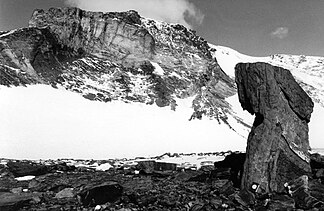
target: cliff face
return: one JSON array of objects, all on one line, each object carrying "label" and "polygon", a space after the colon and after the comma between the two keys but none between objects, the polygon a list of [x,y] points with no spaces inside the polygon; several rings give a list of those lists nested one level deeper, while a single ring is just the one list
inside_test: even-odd
[{"label": "cliff face", "polygon": [[267,192],[279,192],[283,191],[285,183],[302,175],[310,173],[309,156],[308,125],[314,104],[310,98],[297,83],[289,71],[283,68],[275,67],[265,63],[241,63],[236,66],[235,74],[241,106],[250,113],[255,115],[255,120],[251,131],[248,138],[247,151],[247,156],[245,164],[242,186],[248,188],[254,183],[260,184],[260,190]]},{"label": "cliff face", "polygon": [[136,11],[103,13],[83,11],[77,8],[52,8],[47,11],[41,10],[35,10],[29,22],[29,28],[20,29],[5,33],[0,35],[1,50],[0,65],[0,85],[24,85],[38,83],[50,84],[54,87],[62,87],[68,90],[79,93],[88,99],[106,102],[114,100],[120,100],[126,102],[138,102],[150,104],[154,103],[162,107],[168,106],[176,111],[177,100],[189,97],[194,97],[192,102],[193,110],[192,116],[187,119],[201,118],[205,116],[216,119],[221,123],[228,124],[228,119],[231,115],[239,122],[244,122],[232,114],[230,104],[224,99],[235,94],[235,82],[223,72],[215,59],[211,55],[212,50],[204,39],[196,35],[194,31],[177,24],[169,24],[143,18]]},{"label": "cliff face", "polygon": [[120,63],[126,63],[131,61],[138,62],[152,57],[154,52],[154,39],[150,33],[145,28],[141,27],[141,19],[137,12],[133,11],[122,13],[98,13],[84,11],[77,8],[66,8],[62,9],[58,8],[53,8],[47,11],[41,10],[35,10],[29,23],[29,27],[34,27],[41,28],[48,27],[49,30],[62,45],[72,49],[76,52],[83,52],[91,54],[100,58],[108,58]]},{"label": "cliff face", "polygon": [[17,86],[26,84],[41,83],[49,83],[55,81],[57,77],[62,71],[53,68],[60,65],[62,61],[71,57],[74,57],[73,53],[63,50],[59,44],[47,29],[29,28],[23,28],[0,35],[0,77],[2,85],[15,85]]}]

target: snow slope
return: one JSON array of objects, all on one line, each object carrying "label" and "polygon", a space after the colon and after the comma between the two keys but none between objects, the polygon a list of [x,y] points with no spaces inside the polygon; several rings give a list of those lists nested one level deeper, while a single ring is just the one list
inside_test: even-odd
[{"label": "snow slope", "polygon": [[[324,118],[324,58],[322,57],[305,56],[285,55],[274,55],[267,57],[254,57],[245,55],[227,47],[209,44],[211,48],[215,49],[213,55],[223,70],[228,75],[234,78],[235,76],[235,69],[236,64],[242,62],[246,63],[251,62],[266,62],[276,66],[282,67],[291,71],[296,80],[301,86],[310,96],[315,103],[314,109],[311,120],[309,124],[309,134],[310,144],[312,148],[324,148],[324,143],[322,139],[322,122]],[[247,120],[249,115],[248,111],[243,111],[240,106],[233,106],[233,109],[242,119]],[[236,94],[236,98],[232,98],[231,105],[240,105]]]},{"label": "snow slope", "polygon": [[127,103],[116,101],[105,103],[87,100],[78,94],[44,85],[32,85],[27,87],[15,87],[9,88],[0,86],[0,114],[1,118],[0,125],[0,157],[20,159],[77,158],[89,159],[87,158],[100,159],[145,156],[154,156],[168,152],[181,152],[185,153],[196,152],[212,152],[232,150],[245,150],[246,142],[247,141],[224,124],[220,124],[216,121],[205,118],[201,120],[188,121],[192,113],[192,97],[183,100],[177,99],[178,106],[176,111],[154,105],[148,105],[140,103]]}]

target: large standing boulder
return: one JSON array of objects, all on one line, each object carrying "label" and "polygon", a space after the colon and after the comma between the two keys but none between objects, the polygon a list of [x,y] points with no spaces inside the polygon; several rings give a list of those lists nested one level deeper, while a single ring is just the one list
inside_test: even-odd
[{"label": "large standing boulder", "polygon": [[235,75],[239,98],[242,107],[250,113],[255,115],[255,120],[247,141],[246,158],[242,182],[242,188],[250,188],[254,184],[259,184],[258,191],[263,192],[284,192],[284,183],[297,178],[302,175],[308,175],[311,173],[308,134],[308,125],[314,105],[311,99],[295,81],[290,71],[279,67],[275,67],[265,63],[239,63],[235,68]]}]

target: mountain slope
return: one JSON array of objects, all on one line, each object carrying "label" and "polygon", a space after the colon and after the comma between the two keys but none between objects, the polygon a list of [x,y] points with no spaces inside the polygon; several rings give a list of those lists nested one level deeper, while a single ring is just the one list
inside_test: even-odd
[{"label": "mountain slope", "polygon": [[[5,118],[12,119],[0,127],[3,135],[0,140],[12,150],[21,142],[30,144],[44,142],[44,151],[51,151],[45,143],[69,143],[69,150],[73,144],[86,142],[75,155],[84,156],[88,145],[109,149],[106,156],[114,154],[119,155],[125,154],[123,147],[128,150],[127,145],[143,142],[147,144],[135,148],[143,155],[162,151],[186,151],[185,145],[189,145],[188,149],[202,151],[215,151],[233,149],[244,149],[245,141],[242,137],[246,137],[250,126],[233,113],[230,101],[235,93],[235,82],[223,72],[214,58],[206,41],[181,25],[164,23],[140,17],[135,11],[116,13],[101,13],[89,12],[74,8],[54,8],[47,11],[36,10],[30,21],[30,27],[12,31],[1,35],[2,50],[0,54],[0,84],[7,86],[27,86],[27,89],[1,87],[0,98],[5,99],[1,107]],[[74,108],[82,110],[81,113],[68,112],[57,110],[55,104],[61,101]],[[77,93],[85,98],[74,106],[70,100],[68,92],[64,92],[63,89]],[[223,140],[229,138],[233,141],[238,148],[223,144]],[[38,85],[30,86],[32,84],[43,84],[58,88],[59,92]],[[131,108],[136,105],[147,108],[140,111]],[[133,128],[139,132],[126,133],[127,128]],[[15,134],[15,125],[20,125],[21,131]],[[93,125],[86,129],[83,125],[88,121]],[[35,130],[44,135],[35,136],[31,132]],[[46,111],[52,111],[55,117],[46,115]],[[37,114],[29,116],[27,108]],[[156,109],[159,114],[155,115],[149,110]],[[42,95],[44,89],[48,91],[47,96]],[[7,105],[5,101],[11,101],[13,106]],[[60,126],[71,129],[65,132]],[[47,123],[46,116],[54,122]],[[57,132],[53,133],[48,131],[48,127]],[[108,119],[117,115],[122,118]],[[154,147],[158,143],[167,145]],[[116,134],[109,140],[109,134]],[[99,110],[101,115],[92,113]],[[49,102],[45,98],[56,99]],[[145,130],[152,131],[147,136]],[[56,98],[58,93],[63,97]],[[35,111],[33,104],[38,105]],[[96,119],[88,116],[95,115]],[[181,104],[185,100],[185,107]],[[123,108],[122,112],[116,108]],[[93,107],[88,107],[89,102]],[[114,142],[124,143],[119,145]],[[145,119],[145,115],[151,118]],[[39,125],[33,129],[33,125]],[[186,112],[182,113],[183,108]]]},{"label": "mountain slope", "polygon": [[[230,150],[245,150],[246,140],[254,117],[242,110],[238,98],[234,81],[234,67],[239,62],[253,62],[257,61],[278,62],[277,56],[258,58],[246,56],[226,47],[210,45],[193,31],[178,24],[169,24],[141,17],[135,11],[104,13],[89,12],[74,8],[53,8],[47,11],[35,10],[29,23],[31,27],[0,33],[0,115],[5,121],[0,122],[0,144],[5,147],[0,149],[0,154],[5,157],[20,158],[48,158],[69,157],[96,158],[155,155],[168,151],[175,152],[200,152]],[[304,83],[298,80],[316,102],[322,103],[322,98],[320,83]],[[319,80],[320,68],[318,74],[309,77]],[[40,145],[42,149],[30,147]],[[291,60],[285,60],[288,66]],[[321,129],[316,129],[314,135]],[[311,91],[316,87],[316,92]]]}]

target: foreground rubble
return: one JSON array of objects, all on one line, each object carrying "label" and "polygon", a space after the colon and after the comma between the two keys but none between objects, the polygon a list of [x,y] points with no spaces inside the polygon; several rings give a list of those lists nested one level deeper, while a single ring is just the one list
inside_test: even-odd
[{"label": "foreground rubble", "polygon": [[[1,160],[0,169],[0,210],[117,210],[121,211],[142,210],[188,210],[193,211],[218,210],[324,210],[324,178],[322,173],[324,169],[324,157],[318,154],[311,155],[311,162],[313,177],[304,176],[292,181],[287,181],[286,187],[287,192],[283,194],[275,194],[259,195],[253,188],[240,190],[239,186],[245,157],[242,153],[217,153],[212,156],[228,155],[225,160],[213,163],[205,160],[206,156],[199,157],[202,164],[197,171],[197,166],[186,163],[178,164],[166,162],[158,159],[151,159],[95,161],[71,161],[66,160],[33,162],[27,161]],[[99,166],[111,166],[107,169],[101,171]]]}]

